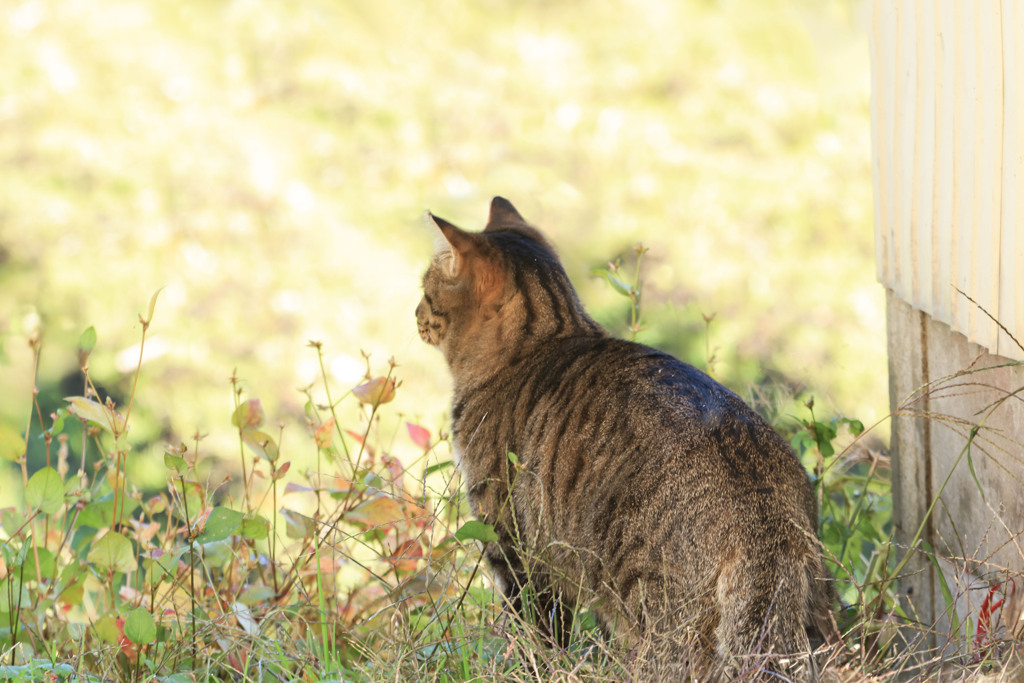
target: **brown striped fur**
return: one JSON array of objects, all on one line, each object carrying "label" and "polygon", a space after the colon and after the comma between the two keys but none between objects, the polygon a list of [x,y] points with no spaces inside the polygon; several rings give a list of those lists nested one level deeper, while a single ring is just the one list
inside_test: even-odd
[{"label": "brown striped fur", "polygon": [[591,605],[602,624],[623,635],[630,646],[653,642],[657,651],[688,652],[706,668],[714,658],[736,665],[748,653],[806,654],[809,633],[825,634],[833,592],[816,536],[817,508],[808,477],[785,440],[737,396],[697,369],[655,349],[613,338],[587,314],[549,242],[504,199],[495,197],[485,231],[472,234],[432,215],[445,240],[424,277],[424,296],[416,311],[420,336],[443,352],[454,378],[453,441],[474,514],[494,526],[500,540],[484,551],[499,586],[518,609],[524,609],[523,588],[529,586],[541,623],[558,643],[566,643],[572,610]]}]

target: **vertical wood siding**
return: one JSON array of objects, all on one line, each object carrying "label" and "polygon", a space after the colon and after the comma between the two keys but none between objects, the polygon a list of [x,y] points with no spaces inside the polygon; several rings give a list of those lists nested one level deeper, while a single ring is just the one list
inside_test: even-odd
[{"label": "vertical wood siding", "polygon": [[[876,258],[879,281],[908,303],[999,355],[1024,361],[1024,350],[980,310],[979,305],[998,319],[1020,343],[1024,345],[1024,0],[874,0],[871,30],[873,173],[874,178]],[[971,297],[978,306],[956,291],[957,287]]]}]

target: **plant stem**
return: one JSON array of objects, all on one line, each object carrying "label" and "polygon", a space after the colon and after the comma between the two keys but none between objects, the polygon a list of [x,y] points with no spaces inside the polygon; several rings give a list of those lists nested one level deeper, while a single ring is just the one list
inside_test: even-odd
[{"label": "plant stem", "polygon": [[[328,406],[332,416],[335,420],[335,427],[347,459],[352,466],[351,457],[341,429],[341,422],[337,418],[335,407],[330,391],[330,383],[327,375],[323,357],[322,346],[319,342],[311,342],[311,345],[316,349],[322,378],[323,378],[325,392],[327,399]],[[353,472],[356,467],[353,466]]]},{"label": "plant stem", "polygon": [[187,502],[187,494],[183,475],[179,475],[179,479],[182,489],[182,500],[185,513],[186,529],[186,535],[189,545],[190,562],[189,567],[191,613],[190,611],[191,634],[192,666],[194,670],[196,664],[197,654],[196,615],[195,578],[195,544],[192,532],[190,517]]},{"label": "plant stem", "polygon": [[[30,339],[29,344],[33,352],[33,367],[32,371],[33,391],[33,401],[38,409],[37,397],[39,392],[37,385],[39,364],[41,353],[41,341],[37,334]],[[27,489],[29,479],[27,469],[27,459],[32,417],[30,412],[25,432],[25,450],[20,460],[23,482]],[[29,520],[32,546],[36,567],[36,579],[41,585],[42,581],[41,566],[38,553],[38,543],[35,532],[34,524],[35,516]],[[41,424],[41,428],[45,429],[45,426]]]},{"label": "plant stem", "polygon": [[250,504],[249,495],[249,479],[246,471],[243,426],[242,421],[238,418],[240,403],[241,390],[238,386],[237,370],[234,370],[230,379],[233,389],[233,395],[234,407],[239,436],[240,458],[244,495],[247,506]]}]

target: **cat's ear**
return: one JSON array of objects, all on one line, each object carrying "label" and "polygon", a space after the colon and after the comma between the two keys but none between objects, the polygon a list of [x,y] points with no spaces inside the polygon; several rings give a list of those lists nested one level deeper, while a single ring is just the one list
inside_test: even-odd
[{"label": "cat's ear", "polygon": [[454,277],[464,274],[466,270],[468,254],[474,249],[472,234],[466,232],[442,218],[427,212],[426,217],[439,231],[444,244],[439,245],[443,248],[450,248],[452,255],[449,274]]},{"label": "cat's ear", "polygon": [[504,292],[506,280],[501,266],[493,259],[483,255],[478,243],[481,238],[477,235],[463,230],[443,219],[428,212],[427,216],[439,230],[447,245],[441,248],[450,248],[449,274],[453,277],[462,277],[470,274],[479,303],[484,306],[492,305],[501,300]]},{"label": "cat's ear", "polygon": [[488,222],[483,232],[493,231],[510,224],[525,225],[526,222],[510,202],[506,199],[497,195],[492,200]]}]

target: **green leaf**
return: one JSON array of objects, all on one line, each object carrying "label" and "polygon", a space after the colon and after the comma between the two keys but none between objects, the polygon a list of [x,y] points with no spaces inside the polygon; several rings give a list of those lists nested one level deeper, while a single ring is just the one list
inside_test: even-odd
[{"label": "green leaf", "polygon": [[8,543],[0,544],[0,556],[3,560],[3,562],[7,564],[9,568],[17,565],[15,558],[16,556],[12,545]]},{"label": "green leaf", "polygon": [[29,480],[25,493],[26,501],[32,508],[41,510],[44,514],[53,514],[60,510],[64,502],[64,484],[58,472],[53,467],[47,467],[36,472]]},{"label": "green leaf", "polygon": [[97,620],[93,622],[92,627],[101,640],[108,643],[115,644],[119,642],[119,634],[115,620],[115,614],[109,611]]},{"label": "green leaf", "polygon": [[95,424],[111,432],[123,433],[126,429],[126,421],[117,411],[93,400],[79,396],[74,397],[66,397],[64,400],[70,403],[69,412],[79,417]]},{"label": "green leaf", "polygon": [[974,425],[970,431],[969,437],[965,447],[966,449],[966,457],[970,473],[983,501],[985,501],[986,497],[975,470],[971,453],[971,447],[979,429],[979,425]]},{"label": "green leaf", "polygon": [[358,489],[361,491],[365,491],[369,488],[380,490],[384,487],[383,479],[377,474],[372,472],[368,472],[363,476],[362,487]]},{"label": "green leaf", "polygon": [[20,547],[14,563],[16,566],[20,566],[24,564],[28,556],[29,550],[32,546],[26,538],[26,542],[22,543]]},{"label": "green leaf", "polygon": [[61,407],[54,412],[54,418],[53,423],[48,431],[52,437],[63,432],[64,424],[64,420],[68,412],[65,408]]},{"label": "green leaf", "polygon": [[243,513],[223,507],[215,507],[211,512],[206,522],[204,531],[196,538],[197,542],[203,544],[217,542],[227,538],[238,530],[244,517]]},{"label": "green leaf", "polygon": [[[8,508],[0,518],[0,526],[9,538],[15,536],[18,531],[22,528],[25,522],[25,517],[15,508]],[[7,542],[0,544],[0,549],[6,550],[8,546]]]},{"label": "green leaf", "polygon": [[512,452],[508,452],[507,455],[508,460],[514,464],[519,464],[519,460],[518,456],[514,453]]},{"label": "green leaf", "polygon": [[[76,526],[88,526],[98,529],[114,525],[113,493],[109,493],[98,500],[88,504],[79,516]],[[117,501],[120,509],[119,522],[124,522],[139,505],[137,501],[129,497],[120,496]]]},{"label": "green leaf", "polygon": [[310,517],[286,508],[282,508],[278,511],[284,519],[286,524],[285,532],[287,537],[295,539],[301,539],[310,537],[315,533],[316,527],[315,521]]},{"label": "green leaf", "polygon": [[[68,563],[61,570],[54,589],[59,592],[66,586],[82,586],[90,568],[76,559]],[[60,559],[62,562],[67,560]]]},{"label": "green leaf", "polygon": [[448,468],[454,465],[454,460],[446,460],[432,465],[427,468],[425,474],[429,476],[429,475],[434,473]]},{"label": "green leaf", "polygon": [[164,463],[166,468],[170,470],[174,470],[176,474],[183,474],[187,469],[187,464],[184,458],[179,456],[174,455],[168,452],[165,452],[164,457]]},{"label": "green leaf", "polygon": [[242,521],[239,534],[244,537],[253,540],[262,540],[269,537],[269,521],[260,516],[251,518],[247,518]]},{"label": "green leaf", "polygon": [[952,629],[951,633],[956,637],[960,635],[960,629],[959,616],[957,612],[955,599],[954,599],[934,550],[927,542],[922,540],[921,544],[927,556],[935,568],[935,574],[939,579],[939,583]]},{"label": "green leaf", "polygon": [[124,624],[124,632],[126,637],[134,643],[139,645],[152,643],[156,636],[156,624],[151,614],[144,607],[136,607],[128,616]]},{"label": "green leaf", "polygon": [[116,436],[114,450],[118,453],[127,453],[131,451],[131,446],[128,442],[128,438],[127,431],[119,431]]},{"label": "green leaf", "polygon": [[254,585],[244,590],[237,599],[238,603],[251,606],[270,600],[277,594],[272,586],[258,585]]},{"label": "green leaf", "polygon": [[821,535],[822,543],[831,549],[836,550],[842,545],[843,540],[839,527],[835,524],[829,524],[822,529]]},{"label": "green leaf", "polygon": [[231,542],[227,540],[221,540],[200,545],[201,552],[204,563],[208,566],[213,567],[223,567],[234,558],[234,552]]},{"label": "green leaf", "polygon": [[124,573],[128,573],[135,570],[137,566],[132,544],[125,536],[114,532],[109,532],[94,543],[87,557],[87,561],[106,571],[114,571]]},{"label": "green leaf", "polygon": [[809,432],[805,430],[802,430],[793,436],[790,442],[791,447],[799,454],[802,454],[810,450],[815,443],[814,439]]},{"label": "green leaf", "polygon": [[[31,604],[32,599],[26,585],[15,575],[7,578],[4,582],[3,590],[0,590],[0,613],[9,614],[15,612],[19,606],[23,609]],[[25,574],[24,579],[30,579],[29,575]]]},{"label": "green leaf", "polygon": [[195,679],[192,674],[180,673],[174,673],[162,679],[163,683],[194,683]]},{"label": "green leaf", "polygon": [[18,461],[25,454],[25,442],[21,435],[14,429],[5,424],[0,424],[0,460]]},{"label": "green leaf", "polygon": [[52,552],[45,548],[40,547],[34,552],[28,553],[25,565],[25,578],[31,577],[35,578],[37,574],[37,569],[36,556],[38,553],[38,565],[39,573],[44,579],[54,577],[56,572],[56,560]]},{"label": "green leaf", "polygon": [[76,667],[69,664],[53,663],[48,660],[36,658],[28,664],[20,665],[0,665],[0,680],[22,681],[39,680],[70,680],[76,676],[77,671]]},{"label": "green leaf", "polygon": [[161,583],[167,576],[176,574],[178,563],[183,555],[187,550],[186,546],[170,552],[164,552],[158,556],[146,560],[144,564],[148,565],[150,584],[155,586]]},{"label": "green leaf", "polygon": [[623,296],[628,297],[633,297],[634,289],[618,278],[613,275],[611,271],[606,268],[595,268],[590,271],[591,275],[596,275],[607,280],[614,290]]},{"label": "green leaf", "polygon": [[85,585],[84,580],[69,585],[60,592],[58,601],[67,605],[82,607],[84,597],[84,591]]},{"label": "green leaf", "polygon": [[242,434],[242,440],[247,445],[259,456],[273,463],[277,459],[279,452],[278,446],[272,437],[264,432],[254,429],[243,429]]},{"label": "green leaf", "polygon": [[822,456],[826,459],[831,458],[835,451],[831,441],[836,438],[837,428],[834,423],[824,423],[815,421],[811,428],[813,432],[815,441]]},{"label": "green leaf", "polygon": [[461,541],[465,541],[469,539],[475,539],[485,543],[498,541],[498,537],[494,530],[493,526],[477,520],[470,520],[463,524],[454,534],[457,539]]},{"label": "green leaf", "polygon": [[92,351],[97,341],[97,334],[94,326],[89,326],[80,336],[79,343],[78,343],[80,351],[86,354]]},{"label": "green leaf", "polygon": [[860,420],[848,418],[842,418],[841,421],[847,425],[851,434],[855,437],[863,433],[865,428],[863,423]]},{"label": "green leaf", "polygon": [[160,287],[152,296],[149,303],[147,317],[143,322],[147,326],[152,320],[155,310],[156,303],[159,295],[165,287]]}]

